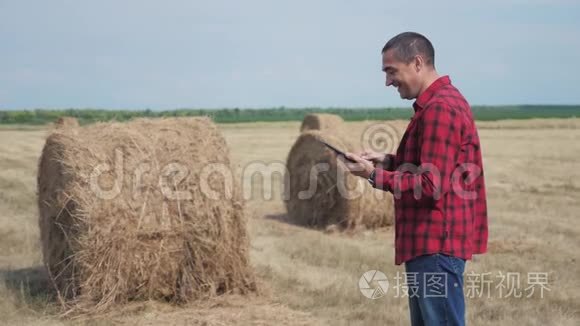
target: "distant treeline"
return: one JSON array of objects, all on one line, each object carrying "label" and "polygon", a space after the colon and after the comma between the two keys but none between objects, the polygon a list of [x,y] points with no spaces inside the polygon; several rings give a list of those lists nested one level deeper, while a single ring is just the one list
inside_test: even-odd
[{"label": "distant treeline", "polygon": [[[410,108],[292,108],[280,107],[268,109],[179,109],[166,111],[142,110],[116,110],[94,109],[66,109],[8,110],[0,111],[0,124],[44,124],[56,121],[59,117],[68,116],[77,118],[81,124],[85,124],[100,121],[108,121],[112,120],[123,121],[139,117],[169,117],[208,116],[218,123],[253,122],[264,121],[301,121],[306,114],[320,112],[338,114],[346,121],[410,119],[414,110]],[[476,120],[492,120],[542,118],[561,118],[580,117],[580,105],[524,105],[520,106],[476,106],[472,108]]]}]

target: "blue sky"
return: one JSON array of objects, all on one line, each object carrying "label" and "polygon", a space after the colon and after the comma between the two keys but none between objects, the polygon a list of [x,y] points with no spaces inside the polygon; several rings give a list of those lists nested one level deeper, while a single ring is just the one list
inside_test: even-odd
[{"label": "blue sky", "polygon": [[0,0],[0,109],[87,107],[141,109],[248,107],[297,107],[320,106],[360,107],[409,106],[411,102],[400,100],[395,89],[384,87],[384,77],[380,69],[380,49],[389,38],[403,31],[417,31],[429,37],[436,48],[436,67],[441,74],[449,74],[455,84],[473,105],[518,104],[580,104],[580,1],[517,0],[465,1],[395,1],[298,0],[290,1],[150,1],[144,0],[54,1]]}]

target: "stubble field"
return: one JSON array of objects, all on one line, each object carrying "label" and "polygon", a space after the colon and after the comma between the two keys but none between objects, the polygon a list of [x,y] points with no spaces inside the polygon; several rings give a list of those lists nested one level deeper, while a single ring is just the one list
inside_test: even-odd
[{"label": "stubble field", "polygon": [[[408,325],[407,299],[400,292],[396,277],[403,272],[402,266],[394,266],[393,228],[347,233],[330,233],[299,227],[286,222],[284,205],[281,199],[281,177],[275,175],[264,184],[257,176],[245,184],[244,192],[252,195],[246,204],[251,245],[251,260],[260,280],[261,296],[247,298],[229,297],[177,307],[166,304],[150,302],[130,304],[105,315],[66,319],[59,318],[58,304],[43,273],[39,237],[36,195],[36,175],[38,159],[49,128],[4,126],[0,130],[0,324],[12,325],[25,324],[55,325],[77,323],[94,325],[123,324],[227,325],[231,324],[286,325],[338,325]],[[466,265],[467,317],[470,325],[580,325],[580,119],[515,121],[478,122],[483,151],[487,187],[490,234],[489,253],[477,257]],[[299,132],[299,123],[295,122],[220,124],[230,148],[232,159],[241,173],[247,166],[283,162]],[[374,300],[365,298],[358,289],[359,277],[368,270],[379,270],[386,274],[391,286],[384,297]],[[355,138],[370,122],[350,122],[347,127]],[[519,283],[512,286],[503,279],[509,272],[512,281],[519,277]],[[405,121],[393,122],[402,131]],[[271,199],[265,198],[269,191],[273,194]]]}]

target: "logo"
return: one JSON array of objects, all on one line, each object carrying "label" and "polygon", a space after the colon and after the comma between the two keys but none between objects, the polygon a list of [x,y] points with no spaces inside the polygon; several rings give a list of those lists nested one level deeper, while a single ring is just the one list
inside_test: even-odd
[{"label": "logo", "polygon": [[371,270],[366,272],[360,277],[359,282],[359,288],[362,294],[366,297],[370,299],[378,299],[386,295],[389,287],[389,282],[385,274],[379,271],[375,270]]},{"label": "logo", "polygon": [[400,140],[399,130],[394,126],[388,123],[383,122],[373,124],[364,129],[361,139],[363,151],[366,151],[384,153],[393,153],[396,149]]}]

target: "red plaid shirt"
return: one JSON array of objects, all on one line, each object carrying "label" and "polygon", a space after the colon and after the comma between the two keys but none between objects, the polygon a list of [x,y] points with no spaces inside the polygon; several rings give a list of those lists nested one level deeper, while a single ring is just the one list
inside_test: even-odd
[{"label": "red plaid shirt", "polygon": [[389,155],[390,163],[386,170],[376,169],[375,183],[377,188],[393,192],[395,199],[395,263],[399,265],[420,255],[442,253],[469,260],[473,254],[484,253],[487,247],[488,232],[486,198],[480,142],[469,104],[451,82],[447,75],[438,79],[421,94],[413,105],[415,113],[408,126],[395,155]]}]

